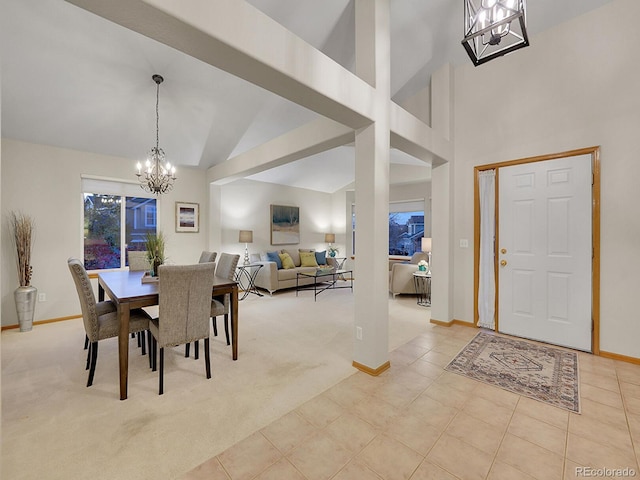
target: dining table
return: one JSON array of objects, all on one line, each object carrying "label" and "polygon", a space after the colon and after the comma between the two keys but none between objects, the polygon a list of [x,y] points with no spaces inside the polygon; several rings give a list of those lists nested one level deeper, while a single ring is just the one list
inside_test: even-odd
[{"label": "dining table", "polygon": [[[128,362],[129,340],[129,322],[131,310],[159,304],[159,281],[142,282],[145,272],[139,271],[118,270],[98,273],[98,296],[100,301],[105,300],[105,294],[115,303],[119,320],[119,362],[120,384],[120,400],[126,400],[128,393]],[[231,322],[232,358],[237,361],[238,356],[238,282],[215,275],[212,287],[212,296],[231,294],[230,316]]]}]

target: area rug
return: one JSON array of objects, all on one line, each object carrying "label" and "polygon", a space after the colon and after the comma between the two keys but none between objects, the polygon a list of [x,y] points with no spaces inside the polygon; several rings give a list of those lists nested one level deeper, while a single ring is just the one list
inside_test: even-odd
[{"label": "area rug", "polygon": [[558,407],[580,414],[578,364],[577,353],[545,345],[480,332],[475,336],[447,366],[446,370]]}]

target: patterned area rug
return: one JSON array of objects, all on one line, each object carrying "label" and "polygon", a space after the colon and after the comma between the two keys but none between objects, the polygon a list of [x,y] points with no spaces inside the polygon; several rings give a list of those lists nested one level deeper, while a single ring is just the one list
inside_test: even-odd
[{"label": "patterned area rug", "polygon": [[578,368],[577,353],[545,345],[480,332],[476,335],[448,365],[446,370],[537,400],[580,414]]}]

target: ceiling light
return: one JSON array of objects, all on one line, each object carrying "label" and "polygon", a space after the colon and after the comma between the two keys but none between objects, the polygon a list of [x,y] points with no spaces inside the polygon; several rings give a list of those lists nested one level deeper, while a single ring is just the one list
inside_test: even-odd
[{"label": "ceiling light", "polygon": [[144,172],[141,171],[141,165],[138,161],[137,168],[137,176],[142,188],[147,192],[152,193],[157,195],[165,193],[171,190],[176,179],[175,173],[177,169],[169,163],[165,161],[165,153],[159,146],[159,87],[163,80],[162,76],[156,74],[151,77],[157,86],[156,97],[156,145],[150,151],[145,166]]},{"label": "ceiling light", "polygon": [[462,43],[475,66],[529,45],[526,29],[526,20],[525,16],[526,0],[464,0],[464,31],[465,35]]}]

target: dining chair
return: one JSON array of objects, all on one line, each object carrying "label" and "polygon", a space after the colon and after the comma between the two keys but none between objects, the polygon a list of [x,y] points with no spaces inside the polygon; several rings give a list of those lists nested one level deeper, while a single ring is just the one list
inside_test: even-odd
[{"label": "dining chair", "polygon": [[[109,301],[96,302],[92,285],[82,262],[75,258],[68,258],[68,266],[75,284],[81,307],[86,336],[89,342],[86,368],[89,372],[87,387],[92,385],[97,362],[98,342],[101,340],[118,336],[120,327],[119,317],[113,302]],[[143,332],[149,329],[149,317],[141,310],[134,310],[130,311],[129,333]]]},{"label": "dining chair", "polygon": [[217,254],[217,252],[202,251],[198,264],[199,263],[215,262]]},{"label": "dining chair", "polygon": [[[224,315],[224,322],[226,339],[227,345],[230,345],[229,330],[229,323],[228,319],[230,310],[230,293],[225,295],[213,298],[211,305],[211,313],[214,336],[217,336],[217,330],[216,317],[220,315]],[[234,280],[235,272],[240,256],[239,254],[234,255],[226,253],[221,253],[216,270],[216,276],[222,277],[229,280]]]},{"label": "dining chair", "polygon": [[152,337],[152,370],[157,371],[157,348],[160,347],[159,386],[159,395],[163,395],[164,387],[164,348],[198,341],[204,338],[205,352],[205,365],[207,379],[211,378],[209,339],[210,330],[209,323],[211,304],[211,294],[214,280],[215,264],[209,262],[195,265],[163,265],[159,267],[159,316],[155,319],[151,319],[149,327]]},{"label": "dining chair", "polygon": [[[231,299],[229,293],[222,296],[212,298],[211,303],[211,314],[214,336],[217,336],[217,328],[216,317],[220,315],[224,315],[226,340],[228,346],[230,343],[228,324],[228,316],[231,308],[229,308]],[[239,261],[240,255],[234,255],[226,253],[221,253],[218,259],[215,275],[226,279],[233,280],[236,268]],[[199,359],[199,341],[194,342],[194,359]],[[190,344],[185,344],[185,357],[189,357],[190,353]]]},{"label": "dining chair", "polygon": [[129,271],[149,271],[151,268],[147,255],[147,251],[127,251],[128,259]]}]

